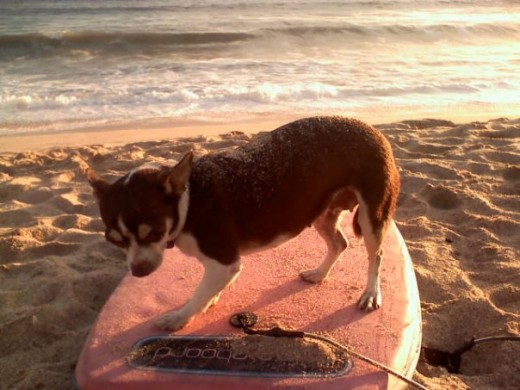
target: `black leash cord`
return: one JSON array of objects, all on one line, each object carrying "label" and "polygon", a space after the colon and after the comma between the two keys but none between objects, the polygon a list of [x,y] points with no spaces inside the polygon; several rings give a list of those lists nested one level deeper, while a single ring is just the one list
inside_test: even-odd
[{"label": "black leash cord", "polygon": [[425,386],[399,373],[394,370],[359,353],[346,346],[325,337],[311,333],[284,329],[279,327],[268,329],[258,330],[250,328],[255,325],[258,320],[258,316],[256,314],[248,312],[234,314],[230,319],[230,323],[234,326],[242,329],[247,335],[261,335],[271,337],[282,337],[307,338],[319,340],[330,344],[345,351],[351,355],[388,373],[407,383],[415,388],[422,390],[428,390]]},{"label": "black leash cord", "polygon": [[468,351],[478,344],[491,341],[520,341],[520,336],[512,335],[499,335],[497,336],[491,336],[479,338],[474,338],[469,342],[464,345],[453,353],[454,355],[458,355],[459,357],[464,353]]},{"label": "black leash cord", "polygon": [[394,376],[412,386],[415,388],[423,390],[428,390],[428,388],[417,382],[409,378],[382,364],[359,353],[353,350],[349,347],[344,345],[322,336],[310,333],[305,332],[304,337],[320,340],[326,342],[335,346],[336,347],[345,351],[351,355],[361,360]]}]

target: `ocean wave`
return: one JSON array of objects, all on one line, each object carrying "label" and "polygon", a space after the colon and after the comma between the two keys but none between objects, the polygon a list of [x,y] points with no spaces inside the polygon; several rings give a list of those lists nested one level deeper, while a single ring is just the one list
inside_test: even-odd
[{"label": "ocean wave", "polygon": [[134,33],[112,32],[84,32],[69,31],[53,36],[40,33],[34,33],[0,36],[0,50],[60,48],[80,49],[96,47],[99,48],[111,48],[115,45],[129,45],[140,46],[163,45],[196,45],[223,44],[246,40],[254,37],[250,34],[237,32],[170,33],[156,33],[138,32]]},{"label": "ocean wave", "polygon": [[178,49],[199,47],[203,50],[224,45],[241,43],[254,45],[256,40],[271,42],[275,45],[282,39],[304,39],[307,44],[312,44],[313,40],[332,36],[342,39],[335,43],[356,41],[356,43],[370,42],[375,39],[393,40],[397,42],[401,40],[412,40],[420,43],[448,39],[473,42],[475,38],[488,38],[500,40],[520,39],[520,24],[493,24],[481,23],[466,25],[434,24],[430,25],[405,25],[401,24],[375,25],[348,24],[332,26],[317,25],[313,26],[293,26],[278,28],[266,28],[250,32],[195,32],[173,33],[131,32],[106,32],[68,31],[54,35],[48,35],[36,32],[32,33],[11,35],[0,35],[0,53],[5,55],[11,53],[16,55],[44,53],[62,55],[64,50],[93,50],[107,54],[116,54],[122,51],[143,51],[172,46]]},{"label": "ocean wave", "polygon": [[[39,1],[34,2],[15,0],[3,0],[2,9],[5,13],[16,15],[20,10],[37,14],[62,15],[72,14],[93,15],[112,13],[160,13],[198,12],[202,11],[219,12],[233,10],[256,10],[265,11],[266,8],[270,10],[287,9],[287,1],[265,1],[261,2],[241,1],[225,1],[221,2],[189,1],[182,4],[176,4],[156,2],[141,2],[113,2],[109,1],[88,3],[80,0],[58,3]],[[335,0],[325,1],[318,2],[321,9],[336,7],[390,7],[401,6],[407,3],[413,3],[417,6],[417,0],[396,0],[392,1],[370,0],[359,0],[341,1]],[[317,1],[300,1],[292,5],[297,9],[315,9]],[[462,3],[474,0],[458,0]],[[455,0],[445,0],[451,3]]]},{"label": "ocean wave", "polygon": [[[58,2],[7,0],[2,0],[2,12],[15,15],[21,11],[39,14],[60,15],[72,14],[91,15],[100,15],[110,13],[177,13],[185,11],[190,12],[219,12],[233,10],[257,10],[264,11],[268,9],[272,11],[277,9],[286,10],[288,5],[286,0],[274,0],[258,2],[244,1],[190,1],[180,4],[172,4],[168,2],[133,2],[115,2],[111,1],[90,3],[79,0]],[[376,7],[380,9],[410,7],[431,6],[431,0],[354,0],[344,1],[336,0],[306,1],[302,0],[291,4],[296,10],[307,9],[315,10],[317,3],[321,9],[336,8],[371,8]],[[436,0],[439,5],[460,6],[493,6],[497,4],[497,0]]]},{"label": "ocean wave", "polygon": [[466,38],[470,36],[479,36],[496,37],[502,39],[510,39],[516,37],[520,37],[520,24],[496,24],[482,23],[480,24],[457,25],[443,24],[421,25],[404,24],[384,25],[360,25],[352,24],[333,26],[309,26],[289,27],[282,29],[266,29],[265,31],[269,33],[304,37],[313,36],[336,35],[353,35],[359,37],[377,37],[408,38],[423,39],[428,37],[441,39],[448,37],[455,37]]}]

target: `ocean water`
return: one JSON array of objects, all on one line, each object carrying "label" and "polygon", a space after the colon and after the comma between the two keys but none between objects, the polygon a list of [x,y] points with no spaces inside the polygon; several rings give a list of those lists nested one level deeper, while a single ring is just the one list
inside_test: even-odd
[{"label": "ocean water", "polygon": [[339,114],[356,116],[369,121],[387,115],[404,118],[438,116],[445,118],[474,117],[520,116],[520,1],[478,0],[187,0],[91,0],[1,0],[0,5],[0,134],[71,130],[79,127],[139,121],[167,120],[174,125],[183,121],[221,122],[275,117],[279,115],[300,116],[319,114]]}]

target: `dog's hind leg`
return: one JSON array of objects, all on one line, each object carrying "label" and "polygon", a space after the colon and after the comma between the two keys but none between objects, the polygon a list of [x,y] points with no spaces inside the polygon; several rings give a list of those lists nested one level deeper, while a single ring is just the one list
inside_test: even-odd
[{"label": "dog's hind leg", "polygon": [[327,253],[324,260],[322,262],[317,268],[303,271],[299,275],[307,282],[317,283],[325,279],[334,265],[340,255],[348,246],[348,241],[344,236],[339,225],[340,225],[342,208],[327,208],[315,221],[313,225],[322,238],[324,239],[327,245]]},{"label": "dog's hind leg", "polygon": [[382,303],[382,298],[380,284],[380,275],[383,253],[381,246],[385,232],[388,226],[388,221],[383,221],[375,226],[373,222],[374,218],[370,218],[370,211],[366,203],[359,196],[359,216],[358,220],[366,248],[369,263],[368,267],[367,284],[364,292],[358,302],[358,308],[368,312],[378,309]]}]

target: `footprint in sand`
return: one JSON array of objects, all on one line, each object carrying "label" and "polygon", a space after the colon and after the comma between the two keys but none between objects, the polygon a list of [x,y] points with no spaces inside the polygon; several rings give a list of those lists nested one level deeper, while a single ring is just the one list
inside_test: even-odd
[{"label": "footprint in sand", "polygon": [[35,219],[30,212],[22,209],[16,209],[14,210],[4,211],[0,213],[0,227],[7,227],[9,228],[13,226],[31,226],[35,224]]},{"label": "footprint in sand", "polygon": [[426,196],[427,202],[431,207],[439,209],[446,209],[444,210],[453,209],[459,207],[461,204],[459,197],[455,192],[450,189],[443,186],[428,186],[424,191],[424,195]]},{"label": "footprint in sand", "polygon": [[72,214],[70,215],[62,215],[57,217],[52,221],[52,225],[59,228],[63,229],[67,229],[81,227],[79,223],[79,216],[77,215]]},{"label": "footprint in sand", "polygon": [[80,213],[84,211],[85,207],[83,203],[79,201],[77,194],[71,193],[66,193],[55,197],[52,201],[57,208],[66,213],[71,214]]},{"label": "footprint in sand", "polygon": [[509,284],[494,289],[490,295],[490,299],[493,303],[496,306],[503,310],[514,310],[516,305],[514,304],[520,300],[520,288]]},{"label": "footprint in sand", "polygon": [[520,181],[520,167],[509,167],[503,170],[503,178],[508,181]]},{"label": "footprint in sand", "polygon": [[116,272],[100,271],[95,271],[84,274],[77,278],[73,284],[73,292],[76,299],[86,306],[96,311],[100,310],[107,299],[126,272],[122,269]]},{"label": "footprint in sand", "polygon": [[[52,225],[59,228],[64,229],[64,230],[74,228],[83,229],[88,226],[92,224],[92,218],[84,215],[78,214],[67,214],[56,217],[52,222]],[[88,230],[90,229],[85,229]]]},{"label": "footprint in sand", "polygon": [[26,191],[21,193],[18,198],[19,201],[30,204],[36,204],[41,203],[49,199],[54,195],[51,189],[47,187],[40,187],[33,190]]},{"label": "footprint in sand", "polygon": [[96,232],[89,232],[82,229],[76,229],[72,228],[74,229],[69,229],[62,233],[57,239],[58,242],[63,243],[72,244],[81,243],[85,244],[93,241],[98,240],[100,235]]},{"label": "footprint in sand", "polygon": [[0,203],[5,203],[10,201],[16,198],[16,196],[18,193],[18,191],[13,189],[12,187],[2,185],[2,188],[0,188]]},{"label": "footprint in sand", "polygon": [[43,245],[34,247],[27,250],[28,255],[33,258],[39,258],[47,256],[66,256],[71,254],[77,251],[82,248],[82,243],[70,243],[52,242]]}]

